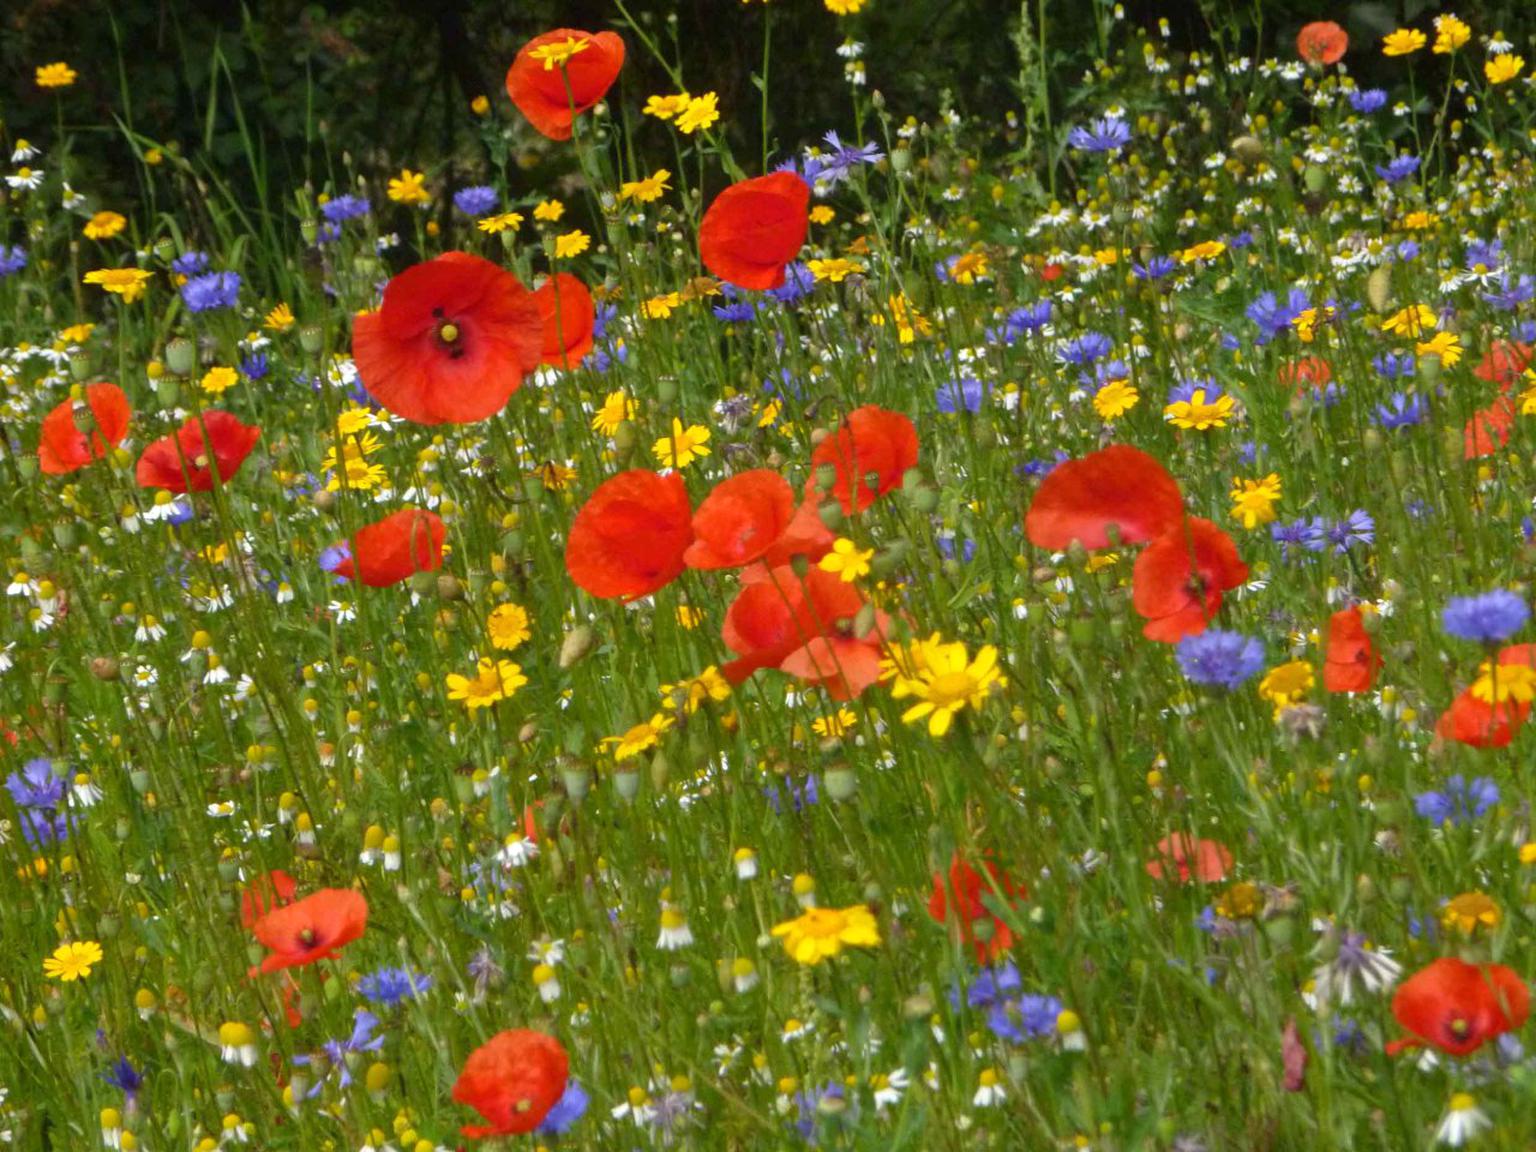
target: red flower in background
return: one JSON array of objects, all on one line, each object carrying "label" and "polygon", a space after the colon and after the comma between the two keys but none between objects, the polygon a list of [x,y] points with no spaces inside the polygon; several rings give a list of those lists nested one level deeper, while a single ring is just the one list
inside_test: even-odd
[{"label": "red flower in background", "polygon": [[1147,622],[1142,633],[1151,640],[1174,643],[1186,636],[1201,633],[1220,608],[1224,592],[1242,585],[1249,573],[1230,537],[1207,519],[1191,518],[1155,539],[1138,557],[1133,570],[1133,607]]},{"label": "red flower in background", "polygon": [[723,190],[708,207],[700,226],[699,237],[701,260],[711,273],[739,287],[759,290],[777,288],[785,282],[785,266],[793,260],[805,241],[809,218],[810,186],[794,172],[780,172],[739,182]]},{"label": "red flower in background", "polygon": [[569,1059],[563,1046],[555,1038],[532,1030],[516,1029],[499,1033],[469,1055],[452,1091],[452,1099],[475,1109],[489,1124],[463,1126],[460,1133],[471,1139],[528,1133],[537,1128],[565,1092],[569,1074]]},{"label": "red flower in background", "polygon": [[[865,510],[880,496],[900,486],[905,472],[918,462],[919,444],[915,428],[908,416],[868,404],[851,412],[836,432],[825,437],[814,449],[811,460],[812,470],[829,465],[836,471],[831,491],[846,513]],[[807,492],[815,488],[815,476],[807,484]]]},{"label": "red flower in background", "polygon": [[568,574],[579,587],[596,597],[631,600],[660,590],[685,569],[685,555],[693,540],[689,499],[681,476],[675,473],[665,476],[639,468],[613,476],[595,490],[574,519],[568,538],[565,557]]},{"label": "red flower in background", "polygon": [[1407,1048],[1427,1045],[1451,1056],[1466,1056],[1503,1033],[1519,1029],[1529,1017],[1530,997],[1527,985],[1512,969],[1498,964],[1474,965],[1453,957],[1444,957],[1434,961],[1403,982],[1395,992],[1391,1006],[1395,1019],[1412,1035],[1389,1043],[1385,1048],[1390,1055]]},{"label": "red flower in background", "polygon": [[269,873],[257,879],[243,889],[241,895],[241,923],[248,930],[269,911],[290,902],[298,886],[291,876],[283,870],[274,869]]},{"label": "red flower in background", "polygon": [[1233,863],[1232,853],[1222,843],[1207,839],[1193,839],[1183,833],[1174,833],[1156,842],[1157,855],[1144,866],[1147,873],[1155,879],[1174,878],[1180,883],[1187,883],[1193,879],[1205,884],[1217,883],[1225,878]]},{"label": "red flower in background", "polygon": [[1324,685],[1326,692],[1355,693],[1369,691],[1383,662],[1364,624],[1362,612],[1358,604],[1333,613],[1329,619],[1327,645],[1324,664]]},{"label": "red flower in background", "polygon": [[1348,35],[1340,25],[1331,21],[1320,21],[1306,24],[1300,30],[1297,41],[1297,54],[1304,62],[1316,65],[1332,65],[1342,59],[1348,49]]},{"label": "red flower in background", "polygon": [[1319,392],[1334,378],[1331,367],[1327,360],[1315,355],[1309,355],[1282,365],[1276,373],[1280,383],[1293,386],[1295,394],[1300,395],[1308,385]]},{"label": "red flower in background", "polygon": [[350,545],[350,554],[329,570],[334,574],[348,579],[357,578],[368,587],[387,587],[399,583],[420,571],[436,571],[441,567],[443,546],[446,534],[445,525],[436,513],[416,508],[405,508],[359,530]]},{"label": "red flower in background", "polygon": [[1129,445],[1114,445],[1056,466],[1042,481],[1025,516],[1025,530],[1030,541],[1038,547],[1063,551],[1076,540],[1089,550],[1109,547],[1108,526],[1117,525],[1120,545],[1143,544],[1179,525],[1183,517],[1183,499],[1176,481],[1153,457]]},{"label": "red flower in background", "polygon": [[[537,131],[549,139],[562,141],[571,139],[574,116],[587,111],[601,100],[617,78],[626,57],[623,38],[612,32],[593,33],[561,27],[533,38],[520,49],[507,73],[506,86],[510,99]],[[539,50],[573,41],[585,45],[562,63],[547,64]]]},{"label": "red flower in background", "polygon": [[851,624],[866,602],[856,588],[836,575],[811,567],[802,578],[788,564],[743,587],[728,610],[722,627],[722,640],[738,657],[720,669],[730,682],[737,685],[761,668],[776,668],[809,683],[823,685],[834,699],[849,699],[859,695],[879,678],[885,619],[877,611],[874,626],[863,638],[852,635]]},{"label": "red flower in background", "polygon": [[323,889],[298,901],[269,911],[253,924],[255,938],[272,953],[263,960],[259,971],[266,972],[307,965],[322,959],[334,958],[338,950],[361,936],[366,925],[368,911],[367,902],[361,893],[344,889]]},{"label": "red flower in background", "polygon": [[[1013,946],[1014,936],[1006,922],[987,907],[984,898],[988,896],[1008,902],[1027,899],[1028,893],[1024,886],[1015,884],[1005,871],[989,858],[981,861],[985,876],[956,853],[952,857],[947,876],[938,872],[933,875],[933,889],[928,906],[930,918],[944,924],[952,914],[958,923],[962,940],[975,948],[979,964],[989,962]],[[991,929],[984,940],[977,937],[976,927],[978,922],[987,922]]]},{"label": "red flower in background", "polygon": [[[1436,733],[1439,737],[1479,748],[1502,748],[1510,743],[1529,717],[1533,705],[1511,697],[1498,703],[1478,699],[1469,687],[1461,692],[1436,723]],[[1502,648],[1496,657],[1498,665],[1522,665],[1536,669],[1536,644],[1519,644]]]},{"label": "red flower in background", "polygon": [[1517,409],[1512,399],[1505,397],[1500,397],[1487,407],[1476,411],[1464,428],[1464,458],[1469,460],[1487,457],[1496,453],[1507,444],[1514,425]]},{"label": "red flower in background", "polygon": [[1533,350],[1530,344],[1500,340],[1496,340],[1491,344],[1487,353],[1474,371],[1475,377],[1499,386],[1501,392],[1508,393],[1532,360]]},{"label": "red flower in background", "polygon": [[514,276],[490,261],[461,252],[450,252],[403,270],[386,285],[380,310],[355,317],[352,350],[359,375],[368,392],[388,411],[418,424],[471,423],[497,414],[539,363],[544,331],[539,305]]},{"label": "red flower in background", "polygon": [[[136,479],[140,487],[165,489],[176,493],[213,490],[216,473],[220,483],[226,483],[234,477],[261,434],[260,427],[244,425],[236,416],[221,410],[208,410],[201,414],[188,417],[176,434],[158,439],[146,447],[137,462]],[[208,432],[205,443],[204,426]]]},{"label": "red flower in background", "polygon": [[719,569],[745,566],[765,556],[785,534],[796,514],[793,488],[778,473],[767,469],[754,469],[739,474],[719,483],[701,503],[692,518],[694,541],[684,554],[688,566],[697,569]]},{"label": "red flower in background", "polygon": [[101,458],[124,439],[128,430],[132,410],[121,387],[110,383],[94,383],[85,388],[85,404],[90,414],[84,430],[76,420],[75,401],[67,399],[55,407],[43,420],[38,448],[39,467],[45,474],[66,474],[77,470]]},{"label": "red flower in background", "polygon": [[532,294],[542,320],[541,363],[557,368],[575,368],[592,351],[595,320],[595,307],[591,293],[578,277],[562,272],[544,281]]}]

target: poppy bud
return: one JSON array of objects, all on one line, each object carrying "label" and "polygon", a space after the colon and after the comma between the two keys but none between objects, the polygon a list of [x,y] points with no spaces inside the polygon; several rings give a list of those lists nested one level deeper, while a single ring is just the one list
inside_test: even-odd
[{"label": "poppy bud", "polygon": [[857,791],[857,776],[855,771],[847,765],[837,765],[827,770],[824,775],[824,785],[829,796],[835,801],[846,802],[854,798]]},{"label": "poppy bud", "polygon": [[638,794],[639,784],[639,773],[631,768],[624,767],[615,771],[612,777],[615,789],[621,800],[631,804]]},{"label": "poppy bud", "polygon": [[90,376],[91,366],[89,357],[83,354],[76,354],[70,358],[69,365],[72,378],[78,382],[83,382]]},{"label": "poppy bud", "polygon": [[[1440,357],[1435,355],[1421,356],[1417,361],[1416,370],[1417,375],[1427,388],[1431,388],[1439,383],[1442,373],[1442,363]],[[1461,439],[1457,436],[1458,454],[1461,449]]]},{"label": "poppy bud", "polygon": [[663,752],[658,751],[651,760],[650,772],[652,785],[658,791],[665,791],[670,778],[670,762]]},{"label": "poppy bud", "polygon": [[436,593],[440,599],[447,601],[455,601],[463,598],[463,588],[459,580],[451,574],[444,573],[437,576],[435,582]]},{"label": "poppy bud", "polygon": [[876,625],[876,609],[872,603],[865,603],[854,616],[853,631],[856,638],[862,639],[867,636]]},{"label": "poppy bud", "polygon": [[35,478],[38,470],[38,462],[36,456],[24,456],[15,460],[19,472],[22,478],[28,480]]},{"label": "poppy bud", "polygon": [[638,428],[633,420],[625,419],[619,423],[614,432],[613,437],[616,448],[622,451],[634,450],[638,443]]},{"label": "poppy bud", "polygon": [[1355,886],[1357,899],[1363,905],[1369,905],[1376,900],[1378,893],[1375,881],[1367,874],[1362,873],[1357,878]]},{"label": "poppy bud", "polygon": [[892,169],[899,175],[908,171],[911,165],[911,153],[908,147],[898,147],[891,150],[889,157]]},{"label": "poppy bud", "polygon": [[1230,147],[1233,154],[1246,165],[1253,165],[1265,159],[1266,151],[1264,145],[1259,139],[1251,135],[1241,135],[1231,140]]},{"label": "poppy bud", "polygon": [[676,399],[678,390],[676,378],[664,376],[657,379],[656,390],[658,399],[664,404],[670,404]]},{"label": "poppy bud", "polygon": [[130,783],[136,793],[143,796],[149,789],[151,780],[148,772],[143,769],[134,769],[129,772]]},{"label": "poppy bud", "polygon": [[301,223],[301,236],[307,246],[314,246],[318,239],[318,222],[312,218],[305,218]]},{"label": "poppy bud", "polygon": [[537,737],[539,730],[537,723],[533,721],[529,721],[522,726],[518,733],[518,742],[524,744],[530,743]]},{"label": "poppy bud", "polygon": [[1390,265],[1381,265],[1372,271],[1367,280],[1366,289],[1367,300],[1372,310],[1379,313],[1386,313],[1392,308],[1392,287]]},{"label": "poppy bud", "polygon": [[120,669],[118,661],[111,657],[102,656],[93,658],[90,663],[90,670],[93,676],[102,681],[114,681],[118,679],[120,674]]},{"label": "poppy bud", "polygon": [[590,771],[582,765],[563,766],[560,771],[562,783],[568,797],[573,801],[579,802],[589,793],[591,778]]},{"label": "poppy bud", "polygon": [[164,361],[171,374],[181,377],[190,377],[196,368],[196,349],[191,340],[179,337],[166,344]]},{"label": "poppy bud", "polygon": [[820,504],[817,510],[819,517],[826,528],[835,531],[843,523],[844,517],[841,506],[833,500]]},{"label": "poppy bud", "polygon": [[579,625],[565,636],[560,650],[558,663],[561,670],[566,670],[573,666],[590,652],[594,643],[594,632],[588,625]]},{"label": "poppy bud", "polygon": [[1327,187],[1327,171],[1320,166],[1315,164],[1308,164],[1305,169],[1303,175],[1304,184],[1308,192],[1316,194],[1321,192]]},{"label": "poppy bud", "polygon": [[911,505],[916,512],[926,515],[931,514],[937,509],[939,502],[939,494],[937,490],[931,487],[924,486],[917,489],[909,494],[908,498]]},{"label": "poppy bud", "polygon": [[1293,916],[1284,915],[1275,917],[1261,922],[1261,927],[1264,933],[1272,943],[1280,947],[1286,947],[1290,945],[1295,935],[1296,924]]},{"label": "poppy bud", "polygon": [[299,330],[299,340],[301,348],[306,354],[317,355],[322,351],[324,344],[324,331],[319,325],[304,325]]}]

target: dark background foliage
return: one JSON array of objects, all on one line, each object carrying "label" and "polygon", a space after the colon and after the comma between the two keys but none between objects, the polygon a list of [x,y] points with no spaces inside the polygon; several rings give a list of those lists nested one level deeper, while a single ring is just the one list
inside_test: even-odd
[{"label": "dark background foliage", "polygon": [[[132,200],[137,181],[126,129],[225,171],[244,171],[250,183],[233,194],[255,198],[325,181],[339,152],[375,173],[402,163],[450,171],[447,180],[476,178],[480,158],[464,111],[471,97],[484,93],[507,115],[503,76],[519,44],[537,32],[562,25],[596,30],[618,22],[614,0],[327,0],[251,0],[6,0],[0,20],[0,93],[9,136],[47,136],[57,113],[54,96],[33,87],[32,70],[37,64],[66,59],[81,75],[63,102],[63,115],[77,130],[75,167]],[[727,130],[741,155],[760,155],[762,144],[754,75],[761,67],[762,21],[773,20],[769,148],[781,154],[834,128],[850,129],[850,100],[835,47],[846,34],[865,43],[869,88],[886,91],[897,114],[929,115],[946,99],[965,115],[1000,117],[1046,76],[1057,130],[1074,115],[1073,80],[1100,55],[1098,0],[1024,0],[1034,40],[1044,24],[1044,53],[1025,74],[1013,39],[1020,25],[1021,0],[872,0],[858,17],[839,20],[817,0],[776,0],[768,6],[734,0],[630,0],[628,7],[681,62],[691,91],[718,91]],[[1125,0],[1126,20],[1153,29],[1167,17],[1173,48],[1290,57],[1296,29],[1310,19],[1340,19],[1357,45],[1349,64],[1366,83],[1384,67],[1373,41],[1402,22],[1426,27],[1436,11],[1455,11],[1481,33],[1526,24],[1531,0],[1468,0],[1444,7],[1434,0],[1342,4],[1321,0]],[[672,90],[663,71],[632,38],[620,98],[638,104],[648,93]],[[523,142],[534,159],[542,146],[530,131]]]}]

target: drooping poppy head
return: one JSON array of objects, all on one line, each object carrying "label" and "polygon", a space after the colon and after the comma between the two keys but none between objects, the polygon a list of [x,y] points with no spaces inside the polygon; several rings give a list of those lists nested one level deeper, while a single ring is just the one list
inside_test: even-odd
[{"label": "drooping poppy head", "polygon": [[629,601],[652,593],[670,583],[686,566],[685,555],[693,539],[690,504],[683,480],[676,472],[665,476],[639,468],[616,475],[597,487],[575,518],[568,537],[565,556],[567,570],[574,582],[592,596]]},{"label": "drooping poppy head", "polygon": [[1144,865],[1146,872],[1155,879],[1169,878],[1185,884],[1193,879],[1205,884],[1217,883],[1225,878],[1233,863],[1232,853],[1224,844],[1208,839],[1194,839],[1179,831],[1159,840],[1156,845],[1156,855]]},{"label": "drooping poppy head", "polygon": [[322,889],[296,902],[270,910],[255,923],[253,930],[256,939],[272,953],[261,962],[260,971],[267,972],[307,965],[321,959],[334,958],[338,950],[363,935],[369,907],[362,893],[346,889]]},{"label": "drooping poppy head", "polygon": [[1357,604],[1335,612],[1330,616],[1324,666],[1324,686],[1326,691],[1334,693],[1357,693],[1369,691],[1383,662],[1365,625],[1362,612]]},{"label": "drooping poppy head", "polygon": [[109,450],[119,444],[127,434],[131,412],[125,393],[114,383],[94,383],[85,388],[85,408],[89,410],[77,416],[74,400],[65,400],[53,409],[43,420],[38,448],[39,468],[46,474],[68,474],[104,457]]},{"label": "drooping poppy head", "polygon": [[585,285],[574,275],[562,272],[547,279],[532,293],[542,320],[542,339],[541,364],[559,368],[576,368],[592,350],[595,321],[595,308],[592,295]]},{"label": "drooping poppy head", "polygon": [[400,583],[418,572],[439,570],[446,531],[441,518],[433,512],[416,508],[405,508],[359,530],[350,545],[343,550],[343,559],[329,569],[334,574],[348,579],[357,578],[366,586],[380,588]]},{"label": "drooping poppy head", "polygon": [[496,415],[539,362],[544,328],[536,300],[511,273],[483,258],[460,252],[449,252],[401,271],[386,285],[380,310],[355,317],[352,350],[359,375],[369,394],[392,413],[419,424],[470,423]]},{"label": "drooping poppy head", "polygon": [[1487,407],[1475,411],[1464,427],[1464,458],[1470,460],[1494,455],[1508,443],[1518,410],[1510,397],[1500,397]]},{"label": "drooping poppy head", "polygon": [[1465,1056],[1506,1032],[1520,1028],[1529,1017],[1530,997],[1528,986],[1511,968],[1496,964],[1474,965],[1454,957],[1440,957],[1401,983],[1394,994],[1391,1006],[1393,1015],[1410,1036],[1387,1044],[1389,1055],[1405,1048],[1427,1045],[1449,1055]]},{"label": "drooping poppy head", "polygon": [[721,481],[705,498],[694,513],[692,521],[694,540],[684,556],[688,566],[697,569],[717,569],[742,567],[763,557],[783,536],[796,513],[793,489],[777,472],[767,469],[753,469]]},{"label": "drooping poppy head", "polygon": [[[918,437],[911,420],[903,414],[867,404],[852,411],[835,433],[827,436],[814,449],[811,460],[813,472],[825,466],[834,468],[834,479],[830,491],[846,513],[865,510],[880,496],[900,486],[906,471],[917,464],[919,449]],[[814,488],[817,478],[813,475],[808,483],[808,490]]]},{"label": "drooping poppy head", "polygon": [[1035,546],[1056,551],[1067,549],[1075,539],[1089,550],[1110,547],[1109,527],[1117,527],[1119,545],[1143,544],[1179,525],[1183,516],[1183,499],[1176,481],[1155,458],[1129,445],[1114,445],[1060,464],[1043,479],[1025,516],[1026,535]]},{"label": "drooping poppy head", "polygon": [[188,417],[176,434],[159,439],[146,446],[136,465],[136,482],[142,488],[161,488],[176,493],[213,490],[216,472],[219,483],[227,483],[234,477],[261,434],[260,427],[244,425],[236,416],[221,410],[208,411]]},{"label": "drooping poppy head", "polygon": [[[1028,898],[1027,890],[1013,881],[1007,872],[988,858],[981,861],[985,876],[955,852],[947,873],[934,873],[928,912],[933,920],[944,924],[952,916],[959,926],[962,940],[976,949],[978,962],[986,964],[1011,947],[1015,937],[1006,922],[987,906],[986,897],[1007,902]],[[988,926],[977,932],[979,922]]]},{"label": "drooping poppy head", "polygon": [[1248,577],[1248,569],[1238,556],[1236,546],[1227,534],[1208,520],[1191,517],[1155,539],[1138,557],[1133,570],[1133,607],[1147,621],[1142,632],[1149,639],[1174,644],[1185,636],[1200,634],[1220,609],[1224,592],[1240,586]]},{"label": "drooping poppy head", "polygon": [[700,256],[706,268],[716,276],[742,289],[766,290],[783,286],[786,268],[804,244],[809,220],[810,186],[794,172],[779,172],[738,182],[722,191],[706,210],[699,230]]},{"label": "drooping poppy head", "polygon": [[1340,25],[1331,21],[1320,21],[1305,24],[1298,33],[1297,46],[1298,56],[1306,63],[1316,65],[1332,65],[1342,59],[1348,49],[1348,35]]},{"label": "drooping poppy head", "polygon": [[592,108],[602,99],[617,78],[625,60],[625,44],[620,36],[612,32],[591,33],[575,29],[561,28],[536,36],[520,49],[507,73],[506,86],[510,99],[541,135],[558,142],[571,139],[574,117]]},{"label": "drooping poppy head", "polygon": [[270,910],[289,902],[295,893],[297,885],[293,878],[283,870],[275,869],[265,875],[257,878],[241,890],[241,925],[249,929]]},{"label": "drooping poppy head", "polygon": [[565,1093],[569,1069],[568,1055],[558,1040],[542,1033],[522,1028],[499,1033],[469,1055],[452,1091],[452,1099],[475,1109],[488,1123],[484,1125],[464,1125],[461,1134],[472,1139],[529,1133],[539,1126]]}]

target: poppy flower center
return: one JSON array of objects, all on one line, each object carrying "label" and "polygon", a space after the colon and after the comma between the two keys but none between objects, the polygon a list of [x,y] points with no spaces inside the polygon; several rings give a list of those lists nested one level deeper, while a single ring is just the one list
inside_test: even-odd
[{"label": "poppy flower center", "polygon": [[316,937],[315,931],[311,928],[306,927],[300,930],[297,935],[299,942],[307,948],[314,944]]},{"label": "poppy flower center", "polygon": [[433,308],[433,316],[439,321],[435,334],[442,347],[447,350],[450,357],[456,360],[464,355],[463,331],[455,321],[446,318],[443,308]]},{"label": "poppy flower center", "polygon": [[210,462],[209,457],[205,454],[200,454],[192,461],[197,469],[204,469],[208,467]]}]

